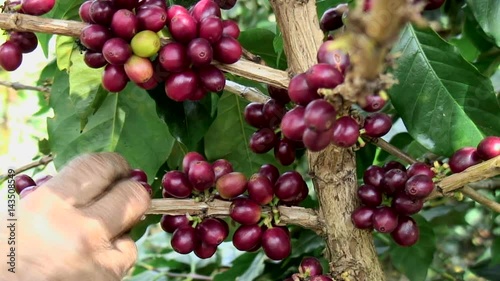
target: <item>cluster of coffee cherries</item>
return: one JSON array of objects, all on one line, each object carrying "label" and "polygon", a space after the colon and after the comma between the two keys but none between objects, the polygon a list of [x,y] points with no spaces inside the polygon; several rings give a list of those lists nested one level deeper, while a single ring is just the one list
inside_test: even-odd
[{"label": "cluster of coffee cherries", "polygon": [[491,159],[495,157],[500,156],[500,137],[496,136],[488,136],[479,143],[477,147],[465,147],[458,150],[451,156],[448,162],[450,169],[453,173],[458,173],[463,171],[470,167],[478,164],[484,161]]},{"label": "cluster of coffee cherries", "polygon": [[[221,8],[218,3],[224,8],[232,7],[232,1],[201,0],[189,9],[179,5],[168,6],[165,0],[89,0],[82,4],[79,11],[81,19],[90,24],[82,30],[80,37],[81,44],[87,49],[84,55],[84,61],[91,68],[104,68],[102,79],[102,86],[110,92],[118,92],[124,89],[130,80],[145,89],[153,89],[163,82],[167,96],[175,101],[200,100],[209,92],[220,92],[225,86],[225,74],[212,64],[213,58],[221,63],[232,64],[239,60],[242,54],[242,48],[237,39],[240,32],[238,25],[234,21],[221,19]],[[161,36],[168,33],[171,37],[166,44],[162,43]]]},{"label": "cluster of coffee cherries", "polygon": [[323,275],[323,268],[320,262],[317,258],[313,257],[306,257],[302,259],[302,260],[298,268],[299,273],[295,273],[290,277],[289,277],[282,281],[300,281],[304,280],[313,281],[330,281],[334,280],[326,275]]},{"label": "cluster of coffee cherries", "polygon": [[[360,229],[374,229],[379,232],[384,233],[390,233],[394,241],[401,246],[410,246],[415,244],[419,238],[419,232],[417,224],[410,216],[419,212],[423,208],[424,199],[433,191],[435,186],[433,180],[435,173],[429,166],[424,163],[418,162],[411,165],[407,168],[402,164],[396,161],[390,161],[382,167],[374,165],[368,167],[363,176],[364,184],[360,186],[357,193],[362,205],[351,214],[351,218],[354,225]],[[387,201],[387,205],[382,203]]]},{"label": "cluster of coffee cherries", "polygon": [[[39,187],[52,178],[52,175],[47,175],[35,180],[31,177],[25,174],[20,174],[14,177],[15,187],[16,192],[21,199],[25,197],[30,193],[34,191]],[[145,188],[148,193],[152,196],[153,191],[151,186],[147,182],[147,176],[143,170],[139,169],[132,169],[130,173],[130,179],[137,181]]]},{"label": "cluster of coffee cherries", "polygon": [[[35,50],[38,44],[38,40],[36,36],[33,32],[22,32],[14,31],[9,33],[8,40],[0,46],[0,66],[7,71],[14,71],[21,65],[23,58],[23,54],[30,53]],[[36,16],[45,14],[51,10],[54,6],[55,0],[40,1],[36,0],[25,0],[21,1],[6,1],[4,9],[5,12],[16,12]]]},{"label": "cluster of coffee cherries", "polygon": [[[275,166],[268,164],[261,166],[260,170],[248,179],[243,173],[234,171],[231,163],[223,158],[210,163],[200,154],[196,152],[190,152],[185,155],[182,164],[182,171],[178,170],[169,171],[162,177],[163,198],[193,198],[199,201],[209,201],[215,199],[231,201],[229,212],[232,220],[240,224],[236,230],[232,239],[234,246],[240,251],[255,251],[262,247],[266,255],[273,260],[280,260],[286,258],[291,252],[290,236],[287,227],[272,225],[278,218],[274,217],[274,213],[268,216],[264,215],[262,208],[267,205],[272,209],[279,205],[297,205],[306,198],[308,193],[307,185],[299,173],[292,171],[281,174]],[[164,215],[161,221],[161,226],[166,232],[173,233],[171,245],[176,252],[183,254],[194,252],[199,258],[209,258],[215,253],[217,246],[227,238],[229,232],[227,223],[223,220],[210,217],[201,219],[187,215]]]}]

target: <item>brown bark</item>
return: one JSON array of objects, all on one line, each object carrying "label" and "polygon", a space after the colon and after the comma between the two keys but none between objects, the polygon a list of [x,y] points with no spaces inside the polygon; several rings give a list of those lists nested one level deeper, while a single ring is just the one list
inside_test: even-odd
[{"label": "brown bark", "polygon": [[[319,216],[325,224],[326,257],[330,262],[331,273],[336,280],[366,280],[375,281],[384,280],[384,276],[376,254],[371,233],[367,231],[361,231],[355,228],[351,222],[350,217],[351,212],[359,205],[356,194],[357,186],[355,155],[351,149],[342,149],[332,146],[321,152],[308,154],[309,168],[320,203]],[[283,36],[285,54],[288,61],[289,71],[292,75],[304,72],[311,66],[316,63],[316,54],[323,37],[319,27],[316,11],[315,1],[283,0],[270,0]]]}]

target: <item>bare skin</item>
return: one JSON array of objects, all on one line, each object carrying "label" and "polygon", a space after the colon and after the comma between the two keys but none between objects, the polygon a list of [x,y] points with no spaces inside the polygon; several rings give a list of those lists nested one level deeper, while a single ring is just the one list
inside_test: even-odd
[{"label": "bare skin", "polygon": [[[16,210],[17,214],[16,237],[16,260],[15,273],[9,272],[5,253],[10,253],[7,238],[10,232],[6,227],[0,227],[0,252],[2,256],[0,264],[0,280],[25,281],[31,280],[46,281],[72,280],[87,281],[108,281],[121,280],[136,261],[137,251],[135,243],[126,233],[144,215],[150,204],[149,194],[138,182],[128,179],[130,167],[123,157],[112,153],[99,153],[78,157],[72,161],[56,176],[18,202]],[[6,222],[4,216],[1,221]]]}]

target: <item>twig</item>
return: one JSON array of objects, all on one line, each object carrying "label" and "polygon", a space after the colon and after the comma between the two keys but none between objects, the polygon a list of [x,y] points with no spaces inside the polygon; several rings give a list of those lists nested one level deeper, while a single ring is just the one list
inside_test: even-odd
[{"label": "twig", "polygon": [[486,197],[477,191],[466,185],[461,190],[462,193],[473,200],[485,206],[498,213],[500,213],[500,204]]},{"label": "twig", "polygon": [[[44,18],[22,14],[5,14],[0,14],[0,28],[6,30],[26,31],[46,33],[70,36],[79,38],[82,29],[88,25],[81,22],[75,21],[52,19]],[[279,70],[266,66],[260,64],[254,63],[242,58],[241,60],[234,64],[229,65],[223,64],[218,64],[219,68],[224,71],[259,82],[265,83],[280,88],[287,88],[289,81],[288,74],[284,71]]]},{"label": "twig", "polygon": [[366,140],[381,148],[387,152],[409,164],[412,164],[417,162],[417,161],[407,154],[398,148],[380,138],[374,138],[364,137]]},{"label": "twig", "polygon": [[[26,171],[33,168],[46,165],[52,161],[53,161],[53,156],[49,155],[45,156],[44,156],[38,160],[31,163],[25,165],[16,169],[14,169],[14,175],[16,175]],[[11,174],[8,175],[4,174],[0,176],[1,181],[2,180],[8,177],[13,175]]]},{"label": "twig", "polygon": [[489,189],[493,190],[500,189],[500,178],[490,178],[485,180],[484,180],[477,182],[476,182],[469,184],[470,187],[474,189]]},{"label": "twig", "polygon": [[226,84],[225,89],[227,91],[235,94],[249,101],[253,102],[264,103],[268,100],[269,100],[269,97],[260,92],[258,89],[252,87],[248,87],[234,82],[229,80],[226,80]]},{"label": "twig", "polygon": [[16,82],[0,81],[0,85],[7,87],[9,87],[15,90],[30,90],[48,93],[50,93],[50,88],[48,87],[43,87],[27,85]]},{"label": "twig", "polygon": [[[190,199],[153,199],[150,207],[146,214],[158,214],[181,215],[186,214],[206,216],[225,217],[229,216],[230,201],[216,200],[207,203],[203,202],[196,202]],[[323,224],[319,219],[315,210],[298,207],[290,207],[280,206],[278,209],[280,213],[280,225],[292,224],[313,230],[319,233],[323,233]],[[266,206],[262,211],[264,213],[272,215],[272,210]]]}]

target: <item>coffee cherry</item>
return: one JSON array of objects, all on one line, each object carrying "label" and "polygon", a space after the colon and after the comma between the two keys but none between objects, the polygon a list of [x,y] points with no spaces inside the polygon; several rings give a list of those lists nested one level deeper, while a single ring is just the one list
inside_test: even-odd
[{"label": "coffee cherry", "polygon": [[160,38],[155,32],[148,30],[143,30],[134,36],[131,41],[131,46],[134,54],[140,57],[147,58],[151,57],[158,53],[161,46]]},{"label": "coffee cherry", "polygon": [[283,135],[289,139],[296,141],[302,141],[303,136],[307,126],[304,120],[305,110],[304,106],[296,106],[285,114],[282,119],[280,127],[281,127]]},{"label": "coffee cherry", "polygon": [[170,98],[175,101],[181,102],[191,98],[199,87],[199,83],[198,77],[194,71],[190,69],[177,73],[173,73],[166,79],[165,84],[165,89],[166,95]]},{"label": "coffee cherry", "polygon": [[266,256],[273,260],[281,260],[289,256],[291,252],[291,240],[288,232],[284,228],[280,227],[273,227],[268,229],[263,233],[262,238],[262,247]]},{"label": "coffee cherry", "polygon": [[418,213],[423,207],[423,200],[419,199],[412,198],[404,193],[400,192],[394,196],[391,207],[398,213],[402,215],[412,215]]},{"label": "coffee cherry", "polygon": [[232,172],[233,172],[233,167],[231,163],[227,160],[223,159],[219,159],[212,163],[212,168],[214,172],[216,181],[221,177]]},{"label": "coffee cherry", "polygon": [[22,190],[30,186],[36,186],[36,184],[33,179],[29,176],[24,174],[21,174],[14,177],[14,181],[15,189],[18,194],[21,193]]},{"label": "coffee cherry", "polygon": [[11,32],[9,38],[9,40],[17,45],[22,53],[29,53],[35,50],[38,45],[38,40],[36,36],[33,32]]},{"label": "coffee cherry", "polygon": [[163,197],[166,198],[170,197],[179,198],[186,198],[190,196],[193,189],[193,187],[186,174],[180,171],[169,171],[163,176],[161,184],[163,188]]},{"label": "coffee cherry", "polygon": [[371,207],[376,207],[378,206],[382,203],[383,197],[382,193],[375,187],[374,186],[365,184],[365,185],[360,186],[357,193],[358,197],[364,205]]},{"label": "coffee cherry", "polygon": [[280,103],[273,99],[269,99],[263,106],[262,111],[265,117],[268,122],[268,126],[273,129],[277,128],[280,124],[282,119],[286,112],[286,109],[283,104]]},{"label": "coffee cherry", "polygon": [[90,16],[90,7],[93,1],[94,0],[89,0],[82,3],[79,8],[79,14],[80,18],[83,22],[90,23],[94,23]]},{"label": "coffee cherry", "polygon": [[237,23],[231,20],[223,20],[222,22],[223,28],[222,35],[228,36],[236,39],[239,37],[240,33],[240,31],[239,27]]},{"label": "coffee cherry", "polygon": [[293,141],[290,140],[285,137],[282,138],[282,139],[278,141],[274,148],[274,155],[278,162],[284,166],[288,166],[290,165],[295,161],[296,157],[296,148]]},{"label": "coffee cherry", "polygon": [[333,132],[333,128],[330,129],[326,131],[317,131],[310,128],[306,128],[304,132],[302,140],[306,148],[310,151],[314,152],[318,152],[324,149],[330,144],[332,137]]},{"label": "coffee cherry", "polygon": [[260,221],[261,215],[262,210],[260,205],[254,201],[250,199],[246,198],[238,198],[234,199],[229,209],[230,217],[235,221],[241,224],[246,225],[251,225],[256,224]]},{"label": "coffee cherry", "polygon": [[209,245],[216,246],[222,243],[227,237],[229,232],[229,228],[226,222],[220,219],[214,218],[206,218],[198,225],[196,229],[201,241]]},{"label": "coffee cherry", "polygon": [[218,61],[225,64],[232,64],[236,62],[241,58],[242,52],[242,48],[238,41],[235,38],[223,35],[219,41],[213,45],[212,44],[214,54],[214,58]]},{"label": "coffee cherry", "polygon": [[112,38],[111,32],[105,27],[101,25],[95,24],[91,24],[83,29],[80,35],[80,40],[83,45],[87,48],[96,51],[100,52],[103,46],[108,40]]},{"label": "coffee cherry", "polygon": [[181,14],[185,14],[189,15],[189,11],[184,7],[180,5],[175,4],[170,6],[169,6],[167,10],[167,13],[169,21],[177,15]]},{"label": "coffee cherry", "polygon": [[232,242],[236,249],[243,251],[250,251],[256,247],[260,247],[261,243],[262,234],[263,232],[261,227],[256,224],[251,225],[242,225],[238,227],[234,233],[232,238]]},{"label": "coffee cherry", "polygon": [[199,0],[193,7],[191,11],[191,13],[194,19],[199,22],[203,20],[205,18],[211,16],[221,17],[221,13],[220,8],[213,0]]},{"label": "coffee cherry", "polygon": [[299,271],[300,273],[310,277],[320,275],[323,273],[323,269],[321,264],[319,260],[317,258],[311,257],[305,257],[307,258],[303,258],[299,266]]},{"label": "coffee cherry", "polygon": [[199,37],[207,40],[209,43],[214,44],[220,40],[223,34],[223,21],[219,17],[213,16],[209,16],[207,17],[206,17],[200,22],[199,27]]},{"label": "coffee cherry", "polygon": [[265,164],[261,166],[258,173],[267,177],[271,182],[274,185],[280,176],[280,172],[279,172],[278,168],[271,164]]},{"label": "coffee cherry", "polygon": [[18,45],[10,41],[5,41],[0,47],[0,65],[4,70],[9,71],[13,71],[15,70],[21,65],[23,57],[22,58],[22,53]]},{"label": "coffee cherry", "polygon": [[147,176],[145,172],[143,170],[139,169],[132,169],[130,173],[130,179],[133,180],[143,182],[147,182]]},{"label": "coffee cherry", "polygon": [[172,233],[180,227],[189,226],[189,220],[187,216],[185,215],[163,215],[160,221],[160,225],[163,230],[168,233]]},{"label": "coffee cherry", "polygon": [[500,156],[500,137],[492,136],[490,136],[485,138],[478,144],[477,148],[477,152],[478,156],[482,158],[484,160],[488,160],[498,156]]},{"label": "coffee cherry", "polygon": [[134,13],[129,10],[125,9],[121,9],[116,11],[113,16],[111,22],[110,27],[113,33],[117,36],[125,40],[130,41],[134,36],[137,32],[139,26],[138,24],[138,20]]},{"label": "coffee cherry", "polygon": [[386,103],[385,99],[378,95],[367,95],[365,98],[365,102],[363,107],[362,105],[362,109],[367,112],[375,112],[379,111],[384,107]]},{"label": "coffee cherry", "polygon": [[120,9],[126,9],[131,11],[138,6],[138,0],[113,0],[113,2],[114,6]]},{"label": "coffee cherry", "polygon": [[169,30],[173,38],[177,41],[181,43],[186,44],[197,37],[197,24],[195,19],[189,14],[179,13],[170,20]]},{"label": "coffee cherry", "polygon": [[308,104],[305,109],[304,117],[304,121],[308,127],[314,130],[319,131],[325,131],[330,129],[334,125],[336,115],[336,111],[334,107],[327,101],[323,99],[317,99]]},{"label": "coffee cherry", "polygon": [[247,181],[246,177],[243,173],[239,172],[231,172],[219,178],[216,183],[216,188],[221,198],[226,199],[231,199],[236,197],[242,194],[246,191],[247,187]]},{"label": "coffee cherry", "polygon": [[129,79],[138,84],[145,83],[151,79],[153,79],[154,70],[151,62],[149,59],[140,57],[133,54],[127,61],[124,66],[124,69]]},{"label": "coffee cherry", "polygon": [[310,87],[307,82],[306,77],[306,73],[301,73],[291,78],[288,89],[288,94],[291,100],[297,104],[305,106],[314,100],[321,98],[317,93],[317,88]]},{"label": "coffee cherry", "polygon": [[104,57],[108,63],[115,65],[124,65],[129,59],[132,55],[132,50],[129,44],[124,40],[120,38],[116,37],[110,39],[103,44],[102,52]]},{"label": "coffee cherry", "polygon": [[207,65],[197,69],[198,76],[202,87],[206,90],[212,92],[220,92],[225,88],[226,80],[224,74],[221,70],[216,67],[212,65]]},{"label": "coffee cherry", "polygon": [[199,161],[192,163],[189,169],[188,176],[190,182],[195,190],[202,191],[206,190],[213,186],[215,182],[215,175],[211,165],[205,161]]},{"label": "coffee cherry", "polygon": [[311,277],[309,281],[333,281],[333,279],[325,275],[319,275]]},{"label": "coffee cherry", "polygon": [[434,184],[431,178],[425,175],[416,175],[410,178],[409,178],[405,185],[405,190],[406,194],[413,198],[414,198],[418,199],[427,197],[434,189]]},{"label": "coffee cherry", "polygon": [[221,9],[228,10],[234,7],[237,1],[238,0],[215,0],[215,2]]},{"label": "coffee cherry", "polygon": [[419,231],[418,226],[414,220],[410,217],[406,216],[400,216],[398,224],[391,234],[391,236],[398,245],[406,247],[414,245],[418,241],[419,237]]},{"label": "coffee cherry", "polygon": [[424,9],[427,10],[433,10],[438,9],[443,5],[446,0],[424,0],[428,2],[427,3]]},{"label": "coffee cherry", "polygon": [[340,147],[346,147],[344,148],[350,147],[356,144],[360,134],[359,125],[356,120],[349,116],[343,116],[335,121],[333,127],[332,142],[336,145]]},{"label": "coffee cherry", "polygon": [[482,161],[475,147],[465,147],[456,151],[450,158],[448,162],[450,168],[453,173],[457,173],[461,172],[470,167],[478,164]]},{"label": "coffee cherry", "polygon": [[192,226],[188,225],[184,226],[178,228],[173,234],[171,240],[171,245],[173,249],[177,252],[181,254],[187,254],[193,251],[200,242],[195,230]]},{"label": "coffee cherry", "polygon": [[187,46],[187,52],[188,56],[192,63],[196,66],[205,66],[210,64],[213,58],[213,51],[210,43],[208,40],[201,38],[196,38],[191,41]]},{"label": "coffee cherry", "polygon": [[260,103],[259,103],[254,102],[250,103],[245,107],[244,114],[245,121],[250,125],[256,128],[264,128],[268,127],[269,122],[264,114],[263,109],[264,104]]},{"label": "coffee cherry", "polygon": [[365,134],[369,136],[370,137],[374,137],[374,138],[383,136],[389,132],[392,126],[392,121],[390,117],[386,114],[384,113],[374,113],[374,114],[367,116],[364,123]]},{"label": "coffee cherry", "polygon": [[252,151],[259,154],[265,153],[271,150],[276,144],[279,140],[274,131],[268,128],[262,128],[257,131],[253,134],[252,135],[249,142],[249,146]]},{"label": "coffee cherry", "polygon": [[398,216],[394,209],[384,206],[376,209],[375,210],[372,217],[373,228],[378,231],[382,233],[389,233],[393,231],[397,227],[398,223]]},{"label": "coffee cherry", "polygon": [[373,224],[372,219],[375,209],[375,208],[364,206],[362,206],[353,211],[351,215],[351,220],[354,226],[359,229],[369,229],[373,228]]},{"label": "coffee cherry", "polygon": [[314,65],[308,69],[305,73],[308,86],[315,91],[321,88],[330,88],[330,89],[334,88],[342,83],[343,83],[344,78],[341,72],[339,72],[336,68],[329,64],[323,63],[318,64]]},{"label": "coffee cherry", "polygon": [[111,24],[112,18],[116,10],[111,1],[105,0],[94,0],[90,6],[90,16],[93,22],[104,26],[108,26]]},{"label": "coffee cherry", "polygon": [[87,50],[84,54],[84,61],[87,66],[91,68],[99,68],[103,67],[108,64],[108,63],[101,52],[96,52],[91,50]]},{"label": "coffee cherry", "polygon": [[182,166],[182,171],[187,174],[189,173],[190,166],[194,163],[200,161],[204,161],[206,160],[204,156],[197,152],[191,151],[193,152],[189,152],[183,157]]},{"label": "coffee cherry", "polygon": [[167,4],[165,0],[146,0],[144,1],[140,1],[140,2],[136,4],[136,12],[141,10],[150,8],[152,6],[161,8],[165,10],[167,9]]},{"label": "coffee cherry", "polygon": [[289,96],[288,95],[288,90],[274,87],[268,85],[267,89],[270,97],[277,102],[283,105],[285,105],[291,101]]},{"label": "coffee cherry", "polygon": [[381,188],[382,179],[383,179],[385,172],[383,168],[375,165],[370,165],[365,171],[363,177],[364,183],[367,184],[374,186],[378,188]]},{"label": "coffee cherry", "polygon": [[162,67],[166,70],[172,72],[180,72],[186,70],[189,66],[190,62],[187,54],[185,46],[177,42],[170,42],[161,48],[159,52],[159,61]]},{"label": "coffee cherry", "polygon": [[299,196],[301,192],[306,184],[301,176],[298,172],[294,171],[290,171],[282,174],[278,179],[275,184],[274,188],[274,192],[277,197],[284,202],[291,202],[296,200]]},{"label": "coffee cherry", "polygon": [[408,179],[407,173],[399,169],[391,169],[385,173],[381,183],[381,188],[384,193],[390,196],[398,192],[403,190],[405,188],[405,184]]},{"label": "coffee cherry", "polygon": [[349,56],[345,51],[339,50],[337,45],[332,39],[327,41],[323,42],[318,51],[317,55],[317,59],[318,63],[326,63],[331,65],[341,73],[345,74],[346,71],[350,64],[350,60]]},{"label": "coffee cherry", "polygon": [[415,175],[425,175],[431,178],[432,178],[436,175],[435,174],[432,170],[431,167],[426,164],[421,162],[417,162],[409,166],[407,173],[408,177],[411,177]]},{"label": "coffee cherry", "polygon": [[217,249],[217,245],[210,245],[202,241],[196,247],[195,246],[194,253],[198,258],[203,259],[207,259],[211,257],[216,253]]},{"label": "coffee cherry", "polygon": [[323,14],[320,20],[320,27],[324,33],[343,27],[343,24],[342,17],[345,10],[347,10],[347,4],[340,4],[335,7],[327,9]]},{"label": "coffee cherry", "polygon": [[247,187],[249,198],[259,204],[264,205],[268,204],[272,201],[274,194],[273,188],[273,184],[269,178],[261,174],[253,174],[247,183]]},{"label": "coffee cherry", "polygon": [[207,92],[206,90],[201,87],[198,87],[195,91],[189,98],[190,101],[197,101],[201,100],[206,96]]},{"label": "coffee cherry", "polygon": [[124,66],[120,65],[114,65],[108,64],[105,68],[103,73],[102,80],[102,84],[105,89],[110,92],[119,92],[123,90],[126,86],[129,80],[129,79],[124,69]]},{"label": "coffee cherry", "polygon": [[53,8],[55,4],[55,0],[21,0],[21,10],[26,14],[35,16],[39,16],[47,13]]},{"label": "coffee cherry", "polygon": [[147,6],[149,7],[139,10],[136,14],[138,20],[138,24],[139,30],[148,30],[153,32],[157,32],[163,29],[167,22],[167,13],[165,9],[157,6]]},{"label": "coffee cherry", "polygon": [[406,172],[406,167],[404,165],[397,161],[390,161],[386,163],[383,166],[384,171],[386,172],[393,169],[398,169],[402,171]]}]

